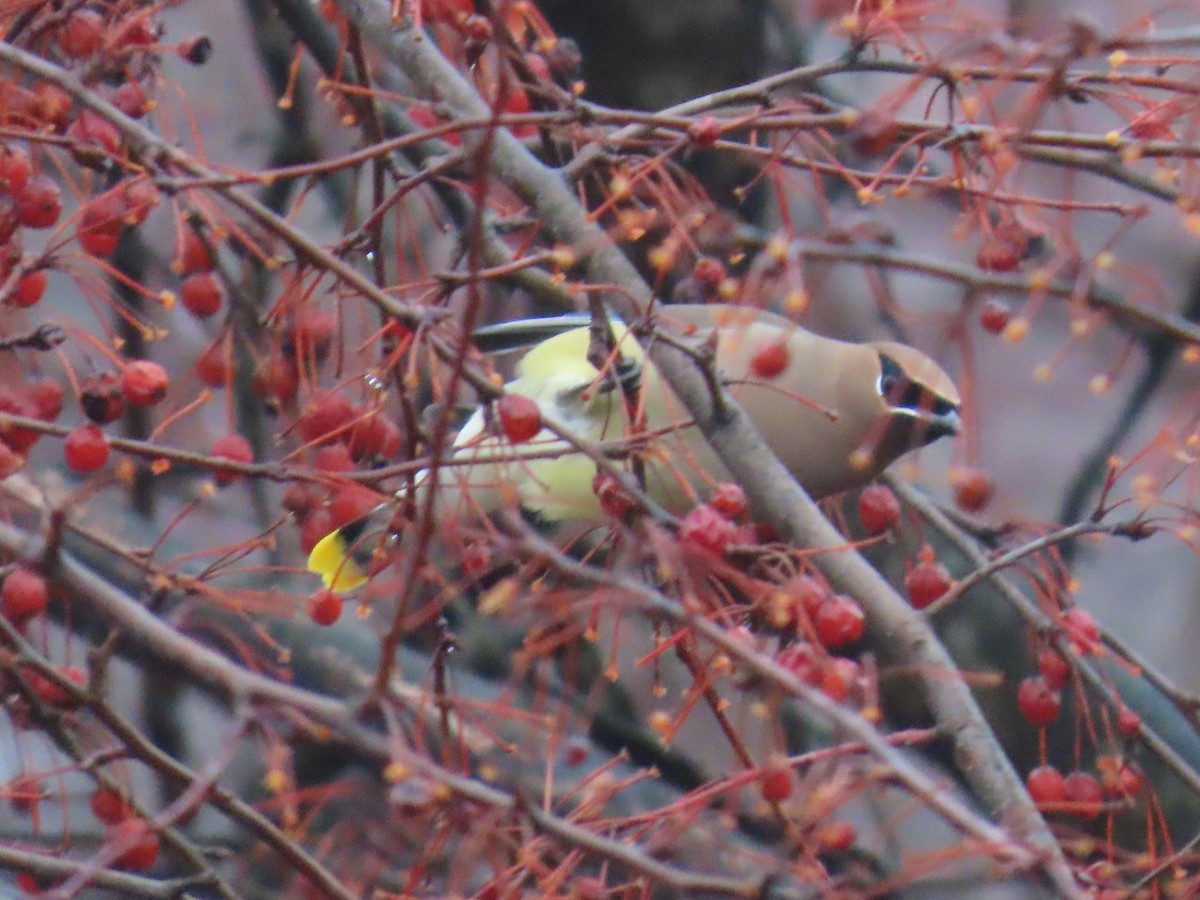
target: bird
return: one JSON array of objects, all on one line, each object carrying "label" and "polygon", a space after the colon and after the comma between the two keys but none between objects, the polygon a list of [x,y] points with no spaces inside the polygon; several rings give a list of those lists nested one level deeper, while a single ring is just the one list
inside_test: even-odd
[{"label": "bird", "polygon": [[[868,483],[899,456],[960,430],[960,398],[952,379],[936,361],[918,349],[894,341],[849,342],[819,335],[780,315],[754,307],[731,304],[675,304],[658,308],[654,322],[673,335],[713,348],[714,371],[763,436],[764,441],[811,497],[818,500]],[[633,420],[650,443],[638,452],[636,470],[648,496],[665,511],[683,515],[730,475],[645,352],[652,337],[639,337],[615,316],[610,316],[611,364],[600,369],[588,358],[596,337],[589,315],[581,314],[519,320],[484,327],[473,335],[480,350],[508,350],[528,345],[503,393],[525,397],[547,418],[581,440],[608,447],[630,434]],[[606,521],[594,484],[597,462],[546,428],[531,440],[513,443],[501,431],[493,402],[479,405],[461,428],[434,475],[424,469],[411,483],[418,499],[435,482],[434,518],[445,522],[494,513],[517,500],[524,515],[549,529],[567,523],[590,525]],[[321,538],[309,555],[308,566],[333,591],[344,592],[364,584],[372,552],[381,544],[366,537],[385,534],[394,507],[388,503]]]}]

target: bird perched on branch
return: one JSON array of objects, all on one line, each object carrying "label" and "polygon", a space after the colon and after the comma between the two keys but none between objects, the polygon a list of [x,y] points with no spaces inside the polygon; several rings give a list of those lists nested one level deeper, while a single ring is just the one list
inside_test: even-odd
[{"label": "bird perched on branch", "polygon": [[[413,480],[418,501],[436,483],[434,516],[443,521],[489,514],[517,501],[524,513],[542,524],[603,522],[605,515],[593,484],[599,454],[636,473],[650,500],[670,512],[685,512],[729,474],[629,328],[614,319],[607,334],[585,315],[516,321],[482,329],[474,337],[483,351],[533,345],[516,364],[516,377],[505,386],[506,400],[481,405],[463,426],[432,477],[427,469]],[[770,448],[811,496],[822,498],[868,482],[901,454],[958,431],[960,400],[952,380],[934,360],[912,347],[892,342],[849,343],[813,334],[783,317],[753,308],[717,304],[667,306],[656,312],[656,321],[672,341],[711,350],[712,371],[746,412]],[[346,591],[364,583],[370,558],[392,514],[388,504],[324,537],[313,549],[308,564],[333,590]]]}]

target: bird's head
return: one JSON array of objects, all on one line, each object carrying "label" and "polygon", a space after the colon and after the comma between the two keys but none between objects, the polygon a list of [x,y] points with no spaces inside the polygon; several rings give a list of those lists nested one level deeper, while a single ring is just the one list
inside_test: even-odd
[{"label": "bird's head", "polygon": [[878,355],[879,373],[875,386],[878,398],[885,408],[886,425],[878,446],[878,455],[891,459],[945,436],[957,434],[961,427],[960,411],[961,399],[954,383],[938,363],[922,352],[909,346],[892,342],[875,342],[869,345]]}]

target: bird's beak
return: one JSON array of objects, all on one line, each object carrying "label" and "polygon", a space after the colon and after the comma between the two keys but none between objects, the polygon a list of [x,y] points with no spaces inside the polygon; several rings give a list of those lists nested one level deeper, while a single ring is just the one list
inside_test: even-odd
[{"label": "bird's beak", "polygon": [[961,430],[962,423],[959,411],[955,409],[941,414],[923,416],[926,421],[927,433],[930,439],[957,435]]}]

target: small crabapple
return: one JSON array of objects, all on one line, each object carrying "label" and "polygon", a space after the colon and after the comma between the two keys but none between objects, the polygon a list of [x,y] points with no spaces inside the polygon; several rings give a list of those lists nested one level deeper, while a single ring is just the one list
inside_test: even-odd
[{"label": "small crabapple", "polygon": [[64,442],[64,456],[68,468],[77,473],[87,473],[100,469],[107,463],[110,453],[110,444],[107,436],[96,423],[89,421],[74,428],[67,435]]},{"label": "small crabapple", "polygon": [[1062,802],[1066,797],[1066,793],[1064,777],[1058,769],[1048,765],[1044,765],[1031,770],[1026,778],[1026,788],[1033,800],[1039,804],[1046,804]]},{"label": "small crabapple", "polygon": [[1024,678],[1018,687],[1017,702],[1022,715],[1032,724],[1040,727],[1048,725],[1057,719],[1061,708],[1061,694],[1047,683],[1044,677],[1040,675]]},{"label": "small crabapple", "polygon": [[542,429],[541,412],[536,402],[529,398],[519,394],[509,393],[500,398],[496,403],[496,409],[502,433],[512,443],[522,443],[533,439]]},{"label": "small crabapple", "polygon": [[787,369],[790,359],[790,352],[785,342],[780,340],[775,340],[765,343],[757,348],[750,361],[750,371],[754,377],[765,380],[775,379]]},{"label": "small crabapple", "polygon": [[877,535],[894,529],[900,520],[901,510],[899,501],[892,490],[885,485],[873,484],[863,489],[858,498],[858,508],[859,518],[865,530],[872,535]]}]

